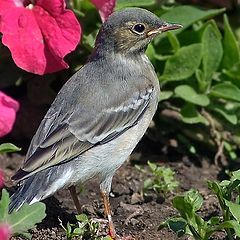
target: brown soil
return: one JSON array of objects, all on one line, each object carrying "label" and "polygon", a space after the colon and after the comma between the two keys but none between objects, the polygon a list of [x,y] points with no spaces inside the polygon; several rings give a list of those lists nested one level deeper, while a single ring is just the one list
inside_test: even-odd
[{"label": "brown soil", "polygon": [[[136,169],[135,164],[141,165],[146,169],[146,161],[149,160],[157,163],[163,166],[169,166],[176,171],[176,177],[180,182],[180,186],[176,193],[179,193],[194,188],[198,189],[204,198],[204,205],[200,213],[207,219],[220,213],[220,211],[215,198],[208,189],[206,185],[206,180],[214,180],[218,178],[219,170],[216,166],[203,159],[199,161],[178,155],[175,160],[167,161],[165,156],[144,154],[135,152],[132,156],[130,161],[126,162],[118,171],[114,177],[111,198],[111,204],[113,212],[113,218],[118,235],[126,238],[122,239],[127,239],[156,240],[154,239],[166,240],[177,239],[176,235],[166,229],[159,231],[157,230],[159,223],[176,214],[176,212],[170,203],[175,194],[170,194],[165,200],[151,193],[149,197],[143,199],[140,194],[143,182],[148,176]],[[59,218],[65,226],[67,222],[75,222],[75,216],[76,212],[68,190],[61,190],[52,197],[46,200],[47,210],[47,216],[42,223],[37,226],[33,231],[33,239],[66,239],[66,234],[59,224]],[[99,185],[95,180],[87,184],[84,192],[80,196],[83,212],[92,218],[103,219],[103,205],[98,191]],[[10,177],[20,165],[23,158],[20,154],[13,154],[9,155],[0,155],[0,160],[1,166],[6,172],[7,184]],[[224,239],[224,235],[219,233],[212,239]],[[188,237],[183,237],[180,239],[191,239]],[[15,237],[11,239],[22,239],[19,237]]]}]

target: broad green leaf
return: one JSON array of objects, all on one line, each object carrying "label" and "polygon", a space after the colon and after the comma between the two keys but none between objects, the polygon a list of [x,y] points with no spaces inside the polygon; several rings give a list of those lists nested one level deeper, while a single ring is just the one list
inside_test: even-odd
[{"label": "broad green leaf", "polygon": [[159,98],[159,102],[162,101],[169,99],[173,94],[173,92],[171,91],[161,91],[160,94]]},{"label": "broad green leaf", "polygon": [[227,186],[227,192],[229,193],[233,192],[236,188],[240,186],[240,180],[236,179],[235,180],[230,182],[229,186]]},{"label": "broad green leaf", "polygon": [[203,199],[202,197],[197,190],[193,189],[192,189],[188,191],[183,195],[185,195],[184,199],[192,205],[193,209],[194,212],[198,211],[201,207],[203,203]]},{"label": "broad green leaf", "polygon": [[156,60],[163,61],[167,60],[170,56],[173,56],[171,55],[163,55],[159,54],[156,52],[154,47],[152,43],[150,43],[147,48],[146,53],[146,54],[151,61],[152,62],[154,63]]},{"label": "broad green leaf", "polygon": [[210,93],[210,95],[216,97],[235,101],[240,102],[240,89],[235,85],[229,82],[224,82],[226,83],[221,83],[217,84],[211,88]]},{"label": "broad green leaf", "polygon": [[81,222],[88,222],[89,220],[86,214],[79,214],[81,215],[76,215],[76,219]]},{"label": "broad green leaf", "polygon": [[178,237],[184,236],[182,235],[185,234],[187,225],[186,221],[182,218],[174,218],[176,219],[171,219],[168,223],[169,228],[176,233]]},{"label": "broad green leaf", "polygon": [[11,227],[14,233],[18,233],[18,234],[22,233],[27,232],[27,230],[32,228],[38,223],[42,221],[45,217],[46,216],[45,211],[46,208],[44,203],[39,202],[31,205],[25,204],[17,211],[14,210],[11,215],[8,216],[7,220]]},{"label": "broad green leaf", "polygon": [[5,221],[7,216],[8,216],[8,206],[10,201],[9,194],[6,190],[7,189],[3,189],[2,192],[2,194],[0,202],[0,223]]},{"label": "broad green leaf", "polygon": [[22,149],[20,148],[19,148],[13,144],[9,143],[3,143],[5,144],[0,144],[0,153],[9,152],[14,152],[19,151]]},{"label": "broad green leaf", "polygon": [[230,183],[230,181],[228,180],[224,180],[222,181],[218,184],[222,187],[227,187]]},{"label": "broad green leaf", "polygon": [[164,228],[164,227],[168,227],[168,228],[176,233],[178,237],[179,237],[183,236],[186,232],[187,223],[185,219],[184,218],[180,218],[179,216],[179,218],[175,217],[176,218],[171,218],[167,220],[166,221],[161,223],[158,228],[158,230],[160,230]]},{"label": "broad green leaf", "polygon": [[233,111],[227,110],[223,104],[222,105],[218,104],[212,104],[208,107],[213,111],[218,112],[220,114],[228,121],[232,124],[235,125],[237,124],[237,119],[238,121],[236,113]]},{"label": "broad green leaf", "polygon": [[193,216],[193,209],[192,205],[188,202],[185,201],[184,196],[183,194],[182,196],[178,196],[174,197],[172,202],[174,207],[175,208],[176,208],[184,219],[187,219],[187,216],[190,216],[191,219]]},{"label": "broad green leaf", "polygon": [[[237,221],[240,222],[240,205],[230,201],[226,200],[225,199],[225,204],[228,206],[230,211]],[[240,229],[240,224],[239,227]]]},{"label": "broad green leaf", "polygon": [[209,96],[203,95],[205,94],[200,94],[196,93],[195,89],[188,85],[181,85],[177,87],[176,87],[174,91],[177,96],[183,99],[188,102],[198,105],[202,106],[206,106],[209,105],[210,101],[208,97]]},{"label": "broad green leaf", "polygon": [[122,8],[134,6],[134,7],[147,6],[153,5],[155,2],[155,0],[117,0],[115,9],[120,9]]},{"label": "broad green leaf", "polygon": [[189,190],[182,195],[174,197],[173,202],[173,206],[180,212],[181,216],[189,222],[195,227],[196,227],[196,217],[195,212],[199,210],[201,208],[203,201],[203,199],[201,195],[196,190],[192,189]]},{"label": "broad green leaf", "polygon": [[174,51],[175,52],[180,49],[180,44],[176,36],[171,32],[167,32],[167,36],[172,47]]},{"label": "broad green leaf", "polygon": [[220,222],[220,217],[212,217],[206,222],[209,224],[214,226],[215,225],[219,224]]},{"label": "broad green leaf", "polygon": [[156,60],[157,59],[156,55],[157,55],[153,46],[152,43],[150,43],[147,48],[146,53],[147,56],[152,62]]},{"label": "broad green leaf", "polygon": [[223,59],[222,63],[224,68],[230,69],[231,68],[237,63],[240,61],[240,51],[238,43],[236,38],[233,32],[229,23],[227,15],[225,13],[224,18],[224,31],[223,46],[224,50]]},{"label": "broad green leaf", "polygon": [[219,14],[225,11],[225,9],[202,10],[201,10],[192,6],[179,6],[171,9],[160,17],[166,21],[172,22],[179,23],[183,25],[183,28],[176,31],[174,31],[174,33],[179,32],[186,28],[190,26],[194,23],[198,21],[210,18]]},{"label": "broad green leaf", "polygon": [[223,188],[225,188],[221,186],[218,182],[214,181],[207,181],[208,187],[213,193],[215,193],[218,198],[221,208],[224,208],[225,204],[224,199],[224,192]]},{"label": "broad green leaf", "polygon": [[222,198],[223,198],[223,192],[222,188],[218,182],[212,181],[208,181],[207,184],[208,184],[208,188],[214,192],[214,193]]},{"label": "broad green leaf", "polygon": [[206,125],[208,125],[209,124],[207,120],[197,111],[196,107],[192,104],[188,103],[182,108],[180,114],[181,112],[182,121],[189,124],[193,124],[202,123]]},{"label": "broad green leaf", "polygon": [[238,171],[233,171],[232,173],[232,177],[233,179],[237,179],[240,180],[240,170],[236,170]]},{"label": "broad green leaf", "polygon": [[173,200],[173,206],[181,211],[184,211],[184,209],[183,205],[188,205],[188,203],[190,207],[189,209],[185,209],[187,213],[187,210],[189,210],[194,212],[200,209],[203,202],[202,196],[199,194],[197,190],[194,190],[192,189],[186,192],[181,196],[176,196]]},{"label": "broad green leaf", "polygon": [[223,54],[223,50],[220,36],[213,24],[209,24],[205,29],[202,36],[202,50],[203,66],[203,70],[205,78],[205,80],[209,81],[217,70],[220,64],[222,57]]},{"label": "broad green leaf", "polygon": [[219,230],[225,229],[229,228],[234,229],[235,233],[237,237],[240,237],[240,226],[239,222],[238,222],[234,220],[228,220],[230,221],[226,221],[220,224],[217,228]]},{"label": "broad green leaf", "polygon": [[240,64],[239,62],[234,65],[233,66],[231,69],[223,69],[223,73],[226,74],[226,75],[234,80],[240,80]]},{"label": "broad green leaf", "polygon": [[180,48],[175,54],[167,59],[164,70],[163,74],[160,78],[161,81],[176,81],[184,79],[189,77],[195,73],[195,72],[198,68],[201,62],[202,55],[201,50],[201,44],[193,44],[188,46]]}]

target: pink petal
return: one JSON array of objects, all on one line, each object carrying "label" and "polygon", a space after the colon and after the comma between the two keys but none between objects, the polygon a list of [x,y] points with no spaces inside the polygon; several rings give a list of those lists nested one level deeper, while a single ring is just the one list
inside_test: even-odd
[{"label": "pink petal", "polygon": [[11,230],[9,225],[7,224],[2,223],[1,225],[0,223],[0,240],[9,240],[11,236]]},{"label": "pink petal", "polygon": [[0,137],[2,137],[7,134],[12,130],[13,125],[15,121],[16,115],[17,110],[18,112],[19,107],[19,103],[2,92],[0,90]]},{"label": "pink petal", "polygon": [[106,21],[106,20],[111,13],[113,12],[116,2],[116,0],[91,0],[91,2],[95,5],[99,12],[100,16],[102,20],[102,22]]},{"label": "pink petal", "polygon": [[[36,19],[43,35],[44,40],[46,41],[49,49],[54,56],[58,59],[58,58],[62,59],[65,55],[75,49],[80,39],[80,33],[81,29],[79,24],[73,13],[69,10],[63,10],[60,12],[58,7],[56,7],[56,11],[53,13],[55,14],[54,18],[44,9],[40,6],[36,6],[33,10]],[[41,2],[45,2],[50,3],[58,2],[61,0],[48,1],[50,0],[41,0]],[[60,15],[56,15],[57,12]],[[48,6],[48,4],[45,5]]]},{"label": "pink petal", "polygon": [[[3,33],[2,42],[10,49],[14,61],[20,68],[33,73],[42,75],[43,74],[57,71],[68,67],[67,63],[63,59],[65,55],[75,49],[80,39],[80,35],[81,31],[80,26],[73,12],[65,9],[65,4],[64,0],[38,0],[33,8],[18,7],[7,4],[5,5],[0,3],[0,7],[11,7],[6,11],[0,11],[1,23],[0,31]],[[0,0],[5,2],[7,0]]]}]

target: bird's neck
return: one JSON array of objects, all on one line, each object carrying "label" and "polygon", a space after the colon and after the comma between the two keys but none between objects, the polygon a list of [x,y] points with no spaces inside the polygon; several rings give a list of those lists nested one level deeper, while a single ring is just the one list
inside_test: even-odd
[{"label": "bird's neck", "polygon": [[146,47],[133,51],[129,50],[123,51],[119,51],[116,49],[112,47],[102,45],[100,46],[96,45],[92,53],[89,58],[89,61],[93,61],[101,59],[109,59],[113,60],[119,58],[119,57],[123,59],[135,60],[136,61],[144,59],[142,58],[146,59],[147,58],[145,54],[146,48]]}]

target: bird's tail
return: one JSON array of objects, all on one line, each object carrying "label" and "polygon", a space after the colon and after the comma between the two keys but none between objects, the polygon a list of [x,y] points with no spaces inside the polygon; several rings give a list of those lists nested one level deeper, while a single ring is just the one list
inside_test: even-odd
[{"label": "bird's tail", "polygon": [[17,210],[25,203],[30,204],[35,203],[34,198],[36,198],[37,194],[36,190],[32,187],[31,188],[32,180],[34,180],[30,177],[22,182],[20,186],[18,187],[16,191],[10,198],[9,213],[11,213],[14,209]]},{"label": "bird's tail", "polygon": [[46,193],[49,186],[46,183],[46,177],[43,171],[38,173],[24,180],[19,184],[19,186],[16,191],[10,198],[9,213],[10,213],[14,210],[18,210],[24,203],[31,204],[32,204],[41,200],[45,198],[50,195]]},{"label": "bird's tail", "polygon": [[67,179],[65,179],[59,178],[59,173],[58,169],[61,168],[60,171],[65,177],[64,170],[64,166],[60,165],[59,166],[55,166],[54,169],[49,168],[36,173],[30,176],[19,184],[19,186],[15,193],[11,196],[10,200],[11,200],[9,208],[9,210],[10,214],[13,210],[18,210],[24,203],[31,204],[42,200],[48,197],[53,194],[59,189],[65,186],[67,181],[62,181]]}]

